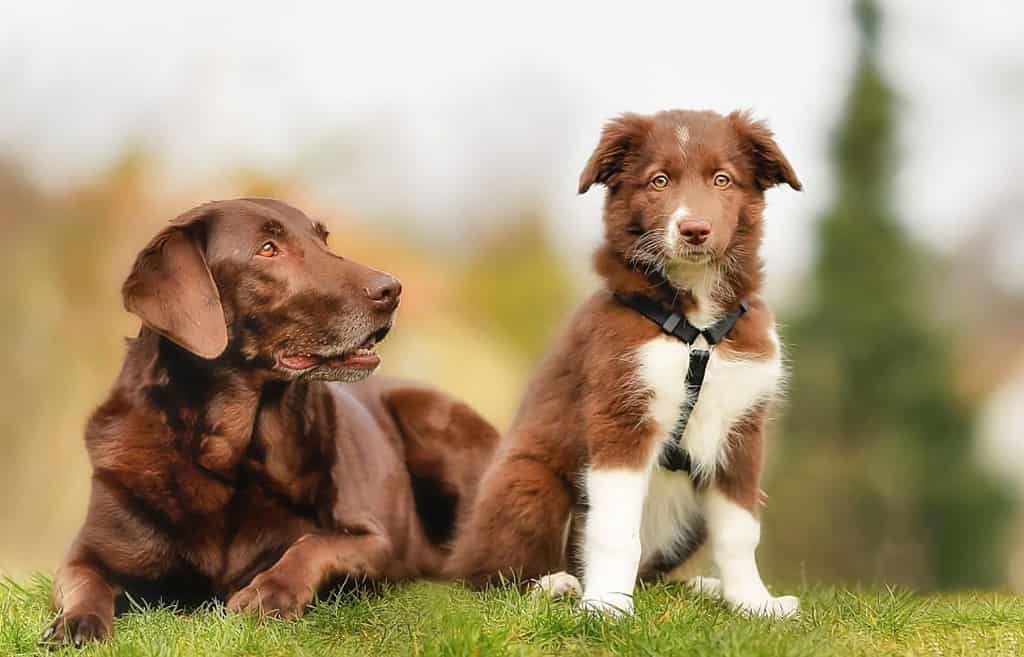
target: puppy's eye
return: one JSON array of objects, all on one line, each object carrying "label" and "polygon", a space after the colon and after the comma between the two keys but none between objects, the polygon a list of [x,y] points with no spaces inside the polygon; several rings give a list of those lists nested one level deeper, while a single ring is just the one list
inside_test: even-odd
[{"label": "puppy's eye", "polygon": [[266,241],[268,242],[263,243],[257,252],[257,255],[264,257],[274,257],[278,255],[279,251],[278,247],[271,241]]},{"label": "puppy's eye", "polygon": [[668,176],[662,173],[658,173],[652,178],[650,182],[650,186],[654,189],[658,190],[662,190],[666,188],[669,184],[669,180]]},{"label": "puppy's eye", "polygon": [[732,181],[730,176],[723,172],[717,172],[713,178],[713,184],[716,188],[723,189],[729,187]]}]

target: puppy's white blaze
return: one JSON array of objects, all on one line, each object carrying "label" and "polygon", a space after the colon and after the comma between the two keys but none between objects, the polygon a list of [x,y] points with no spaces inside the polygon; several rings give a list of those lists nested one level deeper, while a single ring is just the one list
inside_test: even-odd
[{"label": "puppy's white blaze", "polygon": [[690,139],[690,132],[688,126],[677,126],[675,133],[680,147],[685,157],[685,148]]},{"label": "puppy's white blaze", "polygon": [[585,528],[583,552],[584,564],[584,604],[596,609],[617,609],[624,612],[632,611],[632,594],[641,558],[641,520],[650,477],[650,467],[639,470],[611,469],[591,469],[586,475],[586,490],[589,509]]},{"label": "puppy's white blaze", "polygon": [[689,207],[682,202],[677,208],[670,216],[670,220],[674,222],[678,222],[692,214],[692,210],[688,208]]},{"label": "puppy's white blaze", "polygon": [[679,245],[679,223],[688,217],[692,215],[692,210],[682,202],[677,208],[669,217],[666,225],[664,234],[665,244],[669,253],[675,252]]},{"label": "puppy's white blaze", "polygon": [[795,614],[800,604],[793,596],[774,598],[763,583],[756,562],[755,554],[760,538],[760,524],[749,511],[737,505],[716,489],[708,490],[705,501],[705,514],[712,558],[720,576],[720,595],[729,603],[747,612],[760,615],[787,616]]}]

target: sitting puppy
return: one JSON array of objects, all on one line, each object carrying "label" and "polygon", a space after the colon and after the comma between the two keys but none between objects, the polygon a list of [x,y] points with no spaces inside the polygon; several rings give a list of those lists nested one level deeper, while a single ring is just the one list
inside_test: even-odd
[{"label": "sitting puppy", "polygon": [[382,380],[362,382],[380,363],[374,347],[390,330],[401,290],[397,279],[330,253],[325,227],[284,203],[260,198],[203,204],[176,219],[141,252],[123,288],[125,306],[144,322],[138,337],[130,342],[122,369],[108,397],[88,422],[85,441],[94,469],[87,518],[54,582],[54,600],[61,612],[43,637],[48,642],[77,644],[110,636],[117,597],[122,591],[185,602],[224,598],[230,609],[298,616],[324,586],[342,579],[393,579],[437,575],[447,554],[458,507],[471,497],[498,438],[493,429],[467,406],[431,389]]},{"label": "sitting puppy", "polygon": [[[676,572],[706,542],[721,579],[700,579],[701,589],[717,591],[727,602],[751,613],[788,617],[799,608],[796,597],[772,597],[760,578],[755,560],[766,415],[784,377],[780,346],[772,315],[761,298],[762,264],[759,254],[765,190],[782,182],[801,190],[801,183],[765,126],[742,113],[670,111],[648,116],[627,114],[609,123],[579,180],[580,194],[597,182],[608,188],[604,214],[605,239],[594,260],[606,286],[583,304],[529,386],[516,420],[484,478],[449,565],[451,575],[479,583],[507,574],[526,580],[568,569],[582,573],[584,607],[614,613],[631,613],[635,580]],[[563,572],[540,579],[540,587],[559,594],[580,587],[575,576]]]}]

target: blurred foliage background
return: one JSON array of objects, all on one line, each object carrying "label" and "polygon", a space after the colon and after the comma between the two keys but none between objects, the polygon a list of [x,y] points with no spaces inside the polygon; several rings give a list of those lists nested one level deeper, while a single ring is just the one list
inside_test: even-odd
[{"label": "blurred foliage background", "polygon": [[[773,295],[788,348],[792,377],[788,400],[773,422],[763,560],[769,582],[890,582],[925,588],[1024,587],[1024,540],[1020,512],[1024,442],[1024,286],[1004,285],[1024,255],[1020,190],[1011,186],[1004,200],[976,211],[961,248],[939,249],[910,232],[898,196],[906,102],[880,62],[885,52],[884,12],[874,2],[860,0],[842,13],[852,29],[847,89],[831,123],[826,175],[800,170],[805,180],[833,180],[809,235],[810,267]],[[353,209],[337,194],[323,194],[317,182],[327,175],[363,179],[359,138],[324,134],[322,147],[296,157],[291,166],[260,167],[243,158],[185,185],[174,174],[174,164],[126,128],[120,153],[108,166],[58,184],[40,179],[19,149],[0,150],[0,217],[9,269],[0,312],[0,475],[0,570],[18,575],[55,568],[83,516],[89,471],[80,437],[87,414],[101,401],[120,364],[124,337],[135,334],[137,321],[122,310],[118,289],[136,252],[167,219],[206,199],[263,194],[287,200],[330,226],[334,250],[399,276],[406,288],[399,323],[383,347],[384,373],[431,382],[467,400],[501,428],[507,427],[532,368],[567,314],[598,283],[587,270],[587,252],[556,210],[529,184],[453,208],[447,229],[426,229],[416,212],[382,194],[379,207]],[[523,145],[539,171],[566,170],[572,180],[581,161],[547,161],[541,146]],[[769,233],[787,230],[774,212],[777,191],[768,196]],[[598,136],[596,125],[579,127],[588,146]],[[390,156],[387,141],[374,144],[380,163]],[[1001,254],[1006,244],[1017,245],[1008,261]],[[381,169],[401,188],[401,174]],[[597,201],[587,221],[598,226]],[[481,196],[467,184],[466,198]]]},{"label": "blurred foliage background", "polygon": [[[889,582],[942,588],[991,586],[1005,581],[1011,494],[977,466],[971,432],[974,409],[956,393],[953,334],[940,324],[920,292],[928,288],[928,255],[912,242],[893,211],[895,95],[878,64],[880,10],[871,0],[857,0],[859,44],[851,91],[833,134],[832,155],[838,183],[833,202],[819,221],[818,253],[807,298],[790,312],[791,327],[786,333],[793,361],[791,404],[786,414],[777,484],[770,489],[778,506],[802,511],[800,540],[816,547],[800,566],[810,571],[827,570],[846,580],[883,579]],[[794,547],[790,530],[778,525],[768,532],[769,540]]]}]

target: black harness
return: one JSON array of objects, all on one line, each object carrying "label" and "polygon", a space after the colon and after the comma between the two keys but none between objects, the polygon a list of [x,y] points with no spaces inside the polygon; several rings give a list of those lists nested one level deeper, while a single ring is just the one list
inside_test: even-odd
[{"label": "black harness", "polygon": [[708,345],[707,349],[691,349],[685,384],[689,393],[683,401],[677,421],[659,456],[659,465],[666,470],[692,472],[691,456],[681,445],[681,439],[693,410],[698,401],[705,376],[711,349],[727,337],[738,320],[748,309],[747,303],[742,303],[717,322],[703,330],[696,328],[683,316],[664,309],[657,301],[642,295],[615,295],[616,300],[639,313],[659,326],[664,333],[680,340],[690,347],[702,335]]}]

